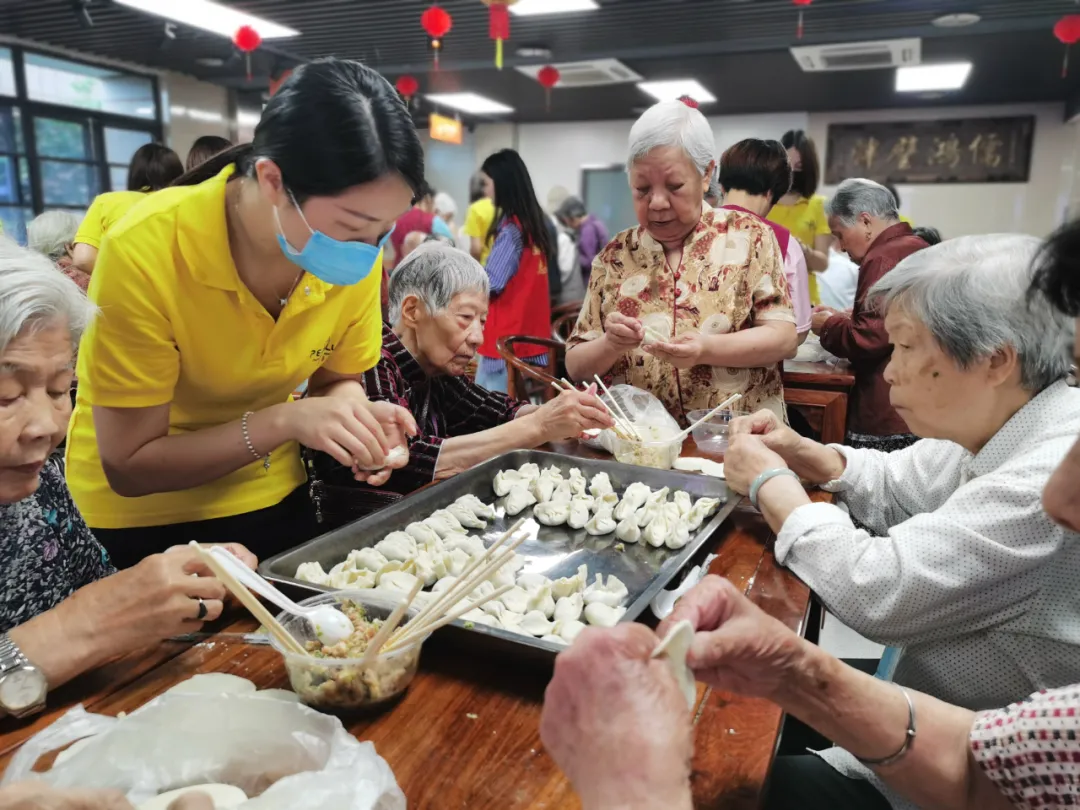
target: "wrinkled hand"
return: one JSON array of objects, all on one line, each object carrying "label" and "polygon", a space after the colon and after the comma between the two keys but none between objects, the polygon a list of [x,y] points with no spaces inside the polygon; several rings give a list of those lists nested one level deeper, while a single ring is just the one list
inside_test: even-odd
[{"label": "wrinkled hand", "polygon": [[750,415],[732,420],[729,430],[729,436],[734,437],[738,435],[753,435],[760,436],[765,446],[782,457],[789,465],[799,449],[803,438],[770,410],[762,410]]},{"label": "wrinkled hand", "polygon": [[627,350],[635,348],[641,344],[645,337],[644,327],[638,319],[626,316],[616,311],[607,315],[604,320],[605,338],[614,346],[623,350]]},{"label": "wrinkled hand", "polygon": [[171,636],[197,631],[203,622],[196,619],[199,612],[198,599],[202,599],[206,608],[205,622],[216,620],[222,613],[226,587],[212,575],[193,549],[179,548],[172,551],[147,557],[137,565],[85,586],[72,594],[70,614],[79,625],[71,637],[95,640],[109,654],[120,655],[160,641]]},{"label": "wrinkled hand", "polygon": [[823,330],[825,325],[828,320],[837,314],[836,310],[826,307],[818,307],[814,309],[811,322],[811,330],[814,334],[819,336]]},{"label": "wrinkled hand", "polygon": [[0,789],[0,810],[134,810],[133,806],[127,801],[123,793],[113,790],[70,789],[56,789],[38,781],[28,781],[13,784]]},{"label": "wrinkled hand", "polygon": [[[252,570],[256,570],[258,565],[258,558],[246,547],[237,543],[225,543],[221,544],[208,544],[224,549],[246,566]],[[188,545],[179,545],[167,548],[166,553],[181,552],[191,550]],[[195,573],[201,576],[213,576],[212,572],[205,566],[198,564]]]},{"label": "wrinkled hand", "polygon": [[596,385],[590,385],[585,391],[575,390],[565,390],[556,397],[543,405],[532,416],[539,421],[540,429],[545,441],[551,441],[580,436],[585,430],[610,428],[613,424],[613,420],[596,395]]},{"label": "wrinkled hand", "polygon": [[357,461],[352,467],[355,480],[364,481],[373,486],[380,486],[388,480],[394,470],[404,468],[408,463],[408,437],[417,435],[418,429],[414,418],[408,410],[397,405],[383,401],[372,401],[367,404],[368,410],[376,419],[388,441],[390,448],[403,447],[407,451],[404,455],[397,458],[388,459],[384,458],[382,466],[366,469]]},{"label": "wrinkled hand", "polygon": [[385,465],[385,455],[393,446],[369,403],[359,398],[340,396],[312,396],[288,404],[285,411],[287,433],[301,444],[314,450],[327,453],[345,467],[380,468]]},{"label": "wrinkled hand", "polygon": [[759,436],[745,435],[731,437],[728,448],[724,455],[724,474],[727,485],[736,492],[743,495],[748,494],[753,481],[762,473],[768,470],[788,467],[782,457],[768,448]]},{"label": "wrinkled hand", "polygon": [[698,679],[715,688],[750,696],[774,699],[798,666],[803,654],[803,642],[796,634],[753,604],[727,579],[714,575],[705,577],[698,585],[679,600],[673,613],[656,630],[661,638],[682,620],[689,620],[697,631],[687,661]]},{"label": "wrinkled hand", "polygon": [[689,807],[689,781],[692,752],[692,725],[685,701],[666,663],[650,658],[660,639],[651,631],[638,623],[626,623],[610,629],[586,628],[571,648],[557,656],[553,679],[547,687],[540,730],[545,747],[571,781],[585,809],[617,807]]},{"label": "wrinkled hand", "polygon": [[647,352],[662,361],[667,362],[679,369],[686,369],[701,364],[705,348],[703,335],[695,333],[677,337],[668,342],[661,342],[651,343],[643,347],[643,351]]}]

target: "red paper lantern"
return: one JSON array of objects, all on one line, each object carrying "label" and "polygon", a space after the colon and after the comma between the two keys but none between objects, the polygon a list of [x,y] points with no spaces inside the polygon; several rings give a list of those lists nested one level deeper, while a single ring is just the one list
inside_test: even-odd
[{"label": "red paper lantern", "polygon": [[550,111],[551,101],[551,89],[557,85],[561,77],[560,71],[555,67],[551,65],[547,65],[540,69],[537,75],[538,82],[545,88],[546,96],[546,104],[548,111]]},{"label": "red paper lantern", "polygon": [[252,77],[251,62],[251,58],[250,54],[258,48],[261,44],[262,38],[256,29],[249,25],[242,25],[235,33],[233,39],[234,44],[239,50],[245,54],[247,73],[247,79],[250,81]]},{"label": "red paper lantern", "polygon": [[489,36],[496,41],[496,51],[495,64],[500,71],[503,67],[503,43],[510,38],[510,23],[509,6],[514,4],[518,0],[482,0],[489,8]]},{"label": "red paper lantern", "polygon": [[1080,41],[1080,15],[1074,14],[1063,17],[1054,25],[1053,32],[1055,37],[1066,46],[1062,74],[1063,78],[1067,76],[1069,51],[1070,47]]},{"label": "red paper lantern", "polygon": [[413,98],[419,90],[419,82],[413,75],[401,75],[396,81],[395,85],[397,90],[404,98],[407,104],[411,102]]},{"label": "red paper lantern", "polygon": [[798,19],[797,32],[797,38],[802,40],[804,29],[803,7],[809,6],[814,0],[792,0],[795,5],[800,7]]},{"label": "red paper lantern", "polygon": [[434,59],[435,69],[439,70],[439,58],[442,45],[442,40],[451,30],[453,21],[450,14],[437,5],[433,5],[423,12],[421,16],[421,25],[431,39],[431,46],[434,51]]}]

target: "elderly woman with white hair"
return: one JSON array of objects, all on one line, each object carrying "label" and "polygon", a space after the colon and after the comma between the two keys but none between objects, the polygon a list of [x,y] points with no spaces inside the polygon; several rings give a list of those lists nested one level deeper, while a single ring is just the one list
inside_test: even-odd
[{"label": "elderly woman with white hair", "polygon": [[596,373],[652,392],[679,421],[691,410],[713,407],[734,393],[743,395],[743,408],[766,408],[783,420],[784,408],[779,363],[797,351],[795,320],[779,246],[769,226],[751,214],[733,210],[713,210],[703,200],[716,166],[715,143],[710,125],[700,112],[680,102],[664,102],[650,107],[632,127],[629,142],[629,181],[639,225],[616,235],[594,262],[585,304],[567,347],[566,366],[573,379],[591,379]]},{"label": "elderly woman with white hair", "polygon": [[[72,407],[68,392],[73,378],[73,353],[95,307],[43,257],[0,237],[0,560],[0,713],[23,717],[43,709],[49,691],[94,667],[168,637],[194,630],[220,615],[225,591],[187,547],[149,557],[133,568],[118,574],[80,516],[65,485],[62,461],[53,453],[65,434]],[[243,547],[233,546],[234,553],[253,565],[255,560]]]},{"label": "elderly woman with white hair", "polygon": [[[901,648],[894,682],[975,711],[1006,704],[1037,691],[1080,681],[1080,605],[1075,592],[1080,573],[1080,537],[1045,514],[1040,496],[1080,432],[1080,392],[1066,385],[1074,325],[1042,295],[1027,299],[1039,242],[1034,236],[999,235],[960,238],[915,253],[876,283],[864,303],[884,313],[884,328],[895,349],[883,373],[894,406],[921,441],[896,453],[816,443],[793,432],[767,411],[734,422],[725,467],[728,484],[759,508],[776,534],[775,558],[805,581],[839,620],[874,641]],[[780,757],[773,782],[791,788],[770,807],[800,807],[808,784],[826,783],[855,798],[831,806],[878,807],[880,784],[846,752],[834,748],[823,755],[834,771],[816,757]],[[803,481],[836,493],[839,504],[810,503]]]},{"label": "elderly woman with white hair", "polygon": [[889,384],[882,377],[892,351],[882,315],[866,302],[868,291],[900,262],[915,252],[927,248],[927,243],[913,233],[911,226],[900,220],[895,195],[884,186],[866,179],[849,179],[841,184],[826,207],[829,225],[842,250],[860,266],[854,306],[850,314],[822,307],[815,311],[810,327],[820,338],[821,346],[833,354],[850,360],[856,383],[849,398],[846,443],[851,446],[889,451],[902,449],[917,440],[899,413],[889,404]]},{"label": "elderly woman with white hair", "polygon": [[338,523],[361,515],[435,480],[445,479],[489,458],[512,449],[536,447],[546,442],[579,436],[586,429],[610,427],[612,421],[592,391],[566,391],[539,408],[480,386],[465,376],[483,342],[489,302],[489,278],[483,267],[467,253],[435,241],[418,247],[396,269],[389,282],[389,323],[383,325],[381,361],[362,377],[368,399],[400,405],[414,414],[420,432],[409,440],[409,463],[378,490],[354,481],[351,471],[323,453],[315,457],[317,507],[324,522]]},{"label": "elderly woman with white hair", "polygon": [[82,218],[71,211],[51,210],[39,215],[27,225],[27,247],[49,258],[64,275],[71,279],[85,292],[91,277],[73,265],[74,240]]}]

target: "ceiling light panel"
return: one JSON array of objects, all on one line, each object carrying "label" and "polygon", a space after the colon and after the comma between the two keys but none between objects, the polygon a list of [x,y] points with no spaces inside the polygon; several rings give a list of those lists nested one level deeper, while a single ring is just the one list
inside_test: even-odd
[{"label": "ceiling light panel", "polygon": [[596,0],[520,0],[513,5],[509,6],[509,11],[518,16],[534,16],[599,10],[599,6]]},{"label": "ceiling light panel", "polygon": [[716,101],[716,97],[701,85],[696,79],[680,79],[678,80],[652,81],[641,82],[637,85],[642,91],[652,96],[658,101],[669,101],[676,100],[683,96],[688,96],[700,103],[710,103]]},{"label": "ceiling light panel", "polygon": [[493,115],[510,113],[514,111],[512,107],[471,92],[429,94],[425,97],[435,104],[460,111],[468,114],[481,115]]},{"label": "ceiling light panel", "polygon": [[287,38],[299,35],[299,31],[209,0],[113,0],[116,4],[192,27],[211,32],[231,39],[240,27],[247,25],[255,29],[263,39]]},{"label": "ceiling light panel", "polygon": [[896,92],[917,92],[955,90],[963,87],[972,69],[971,62],[959,62],[905,67],[899,68],[896,75]]}]

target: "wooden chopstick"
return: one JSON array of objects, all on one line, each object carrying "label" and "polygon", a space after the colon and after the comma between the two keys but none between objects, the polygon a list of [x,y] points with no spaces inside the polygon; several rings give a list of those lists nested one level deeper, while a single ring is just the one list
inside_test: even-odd
[{"label": "wooden chopstick", "polygon": [[694,428],[705,422],[718,412],[730,404],[742,398],[742,394],[736,393],[721,403],[710,411],[704,416],[676,435],[671,441],[675,441],[675,439],[684,438],[690,434]]},{"label": "wooden chopstick", "polygon": [[[415,639],[430,633],[460,618],[472,610],[481,607],[485,604],[500,597],[513,588],[514,584],[507,584],[497,589],[491,593],[465,605],[452,612],[447,614],[442,618],[421,628],[416,628],[388,644],[386,649],[398,648],[403,645],[407,645]],[[412,628],[411,622],[406,628]]]},{"label": "wooden chopstick", "polygon": [[597,373],[594,378],[603,390],[612,400],[612,404],[619,414],[626,422],[630,429],[631,434],[640,442],[644,439],[631,420],[627,416],[612,393],[603,382]]},{"label": "wooden chopstick", "polygon": [[216,577],[267,629],[287,650],[299,655],[310,656],[310,654],[259,601],[252,593],[216,560],[196,540],[188,544],[197,551],[203,561]]},{"label": "wooden chopstick", "polygon": [[370,643],[361,660],[362,665],[369,664],[378,654],[391,635],[395,631],[414,600],[424,585],[423,580],[418,579],[413,588],[405,599],[392,611]]}]

